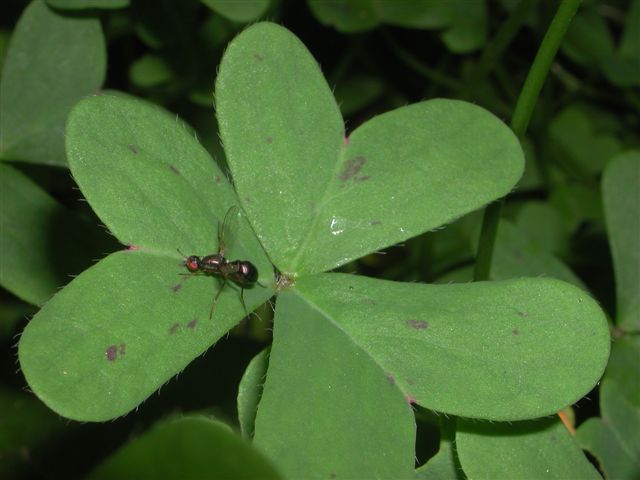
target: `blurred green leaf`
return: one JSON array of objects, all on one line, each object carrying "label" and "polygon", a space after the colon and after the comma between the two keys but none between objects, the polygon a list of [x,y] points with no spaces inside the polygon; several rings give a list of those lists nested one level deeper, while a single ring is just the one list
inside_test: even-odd
[{"label": "blurred green leaf", "polygon": [[[145,102],[120,96],[99,96],[86,99],[73,110],[68,124],[67,145],[72,172],[88,201],[114,235],[131,249],[111,255],[83,273],[49,301],[27,326],[21,338],[19,349],[21,367],[31,388],[52,409],[69,418],[95,421],[111,419],[131,410],[210,346],[245,315],[237,288],[228,285],[220,296],[213,321],[209,317],[213,297],[220,286],[218,279],[202,276],[189,278],[178,275],[187,272],[177,248],[188,254],[202,255],[217,252],[216,234],[219,222],[230,206],[238,204],[231,185],[206,152],[176,120],[174,116]],[[272,268],[244,218],[239,218],[237,241],[226,249],[228,258],[250,260],[257,266],[262,285],[244,292],[247,308],[254,309],[272,295]]]},{"label": "blurred green leaf", "polygon": [[378,25],[379,19],[376,13],[374,5],[371,0],[345,0],[337,1],[315,0],[307,0],[308,6],[316,18],[321,24],[334,27],[339,31],[346,33],[357,33],[372,29]]},{"label": "blurred green leaf", "polygon": [[385,87],[384,82],[378,77],[363,75],[352,75],[336,85],[335,92],[336,101],[339,104],[342,115],[347,116],[351,115],[369,106],[373,103],[383,94]]},{"label": "blurred green leaf", "polygon": [[539,201],[531,201],[524,204],[518,213],[516,223],[518,228],[522,231],[526,233],[528,237],[545,251],[557,255],[561,257],[566,255],[569,250],[569,233],[564,222],[562,217],[559,212],[545,202]]},{"label": "blurred green leaf", "polygon": [[0,79],[0,159],[59,165],[66,164],[64,149],[64,126],[68,112],[77,101],[99,89],[105,77],[106,59],[105,45],[99,20],[91,17],[67,17],[50,9],[42,0],[35,0],[26,8],[17,25],[11,40]]},{"label": "blurred green leaf", "polygon": [[625,152],[615,157],[605,170],[602,181],[602,192],[608,233],[615,268],[617,305],[616,320],[618,326],[627,331],[640,331],[640,181],[640,150]]},{"label": "blurred green leaf", "polygon": [[558,114],[552,121],[549,128],[550,137],[556,144],[560,150],[560,155],[568,157],[559,161],[564,163],[568,161],[568,169],[574,171],[578,168],[580,173],[585,173],[593,175],[600,173],[611,158],[622,150],[622,146],[619,140],[613,135],[596,131],[587,113],[578,107],[570,106]]},{"label": "blurred green leaf", "polygon": [[626,335],[624,337],[614,340],[608,365],[605,374],[605,378],[614,380],[618,389],[635,407],[640,409],[640,336],[636,335]]},{"label": "blurred green leaf", "polygon": [[602,221],[603,217],[603,213],[602,200],[600,195],[598,189],[578,183],[565,183],[557,186],[552,190],[549,200],[550,204],[561,213],[564,219],[568,230],[572,233],[584,222],[595,222]]},{"label": "blurred green leaf", "polygon": [[247,29],[230,44],[223,59],[217,80],[216,103],[222,138],[239,196],[257,234],[273,262],[281,271],[299,274],[321,272],[432,229],[507,193],[521,176],[523,165],[522,151],[513,133],[493,115],[469,103],[441,99],[410,105],[376,117],[355,130],[348,139],[344,139],[344,125],[334,98],[315,61],[297,38],[281,27],[271,24],[258,24]]},{"label": "blurred green leaf", "polygon": [[403,27],[412,28],[435,29],[443,28],[449,25],[453,22],[456,2],[444,2],[436,0],[415,0],[411,1],[401,0],[377,0],[375,4],[381,18],[390,24]]},{"label": "blurred green leaf", "polygon": [[7,30],[3,29],[0,29],[0,73],[2,69],[8,48],[9,42],[11,37],[11,33]]},{"label": "blurred green leaf", "polygon": [[584,283],[560,260],[547,250],[546,246],[540,244],[533,238],[514,224],[506,220],[501,220],[497,235],[490,276],[494,280],[503,280],[511,278],[547,276],[566,281],[586,290]]},{"label": "blurred green leaf", "polygon": [[562,51],[574,61],[584,65],[596,66],[600,66],[614,54],[614,42],[605,20],[594,8],[585,8],[576,15],[571,22],[561,47]]},{"label": "blurred green leaf", "polygon": [[158,423],[148,432],[128,443],[98,467],[88,478],[92,480],[105,479],[141,479],[168,480],[183,479],[187,480],[216,479],[277,479],[281,478],[272,466],[256,451],[247,443],[235,434],[223,423],[203,417],[194,417],[168,419]]},{"label": "blurred green leaf", "polygon": [[629,7],[625,15],[625,26],[619,47],[619,54],[621,57],[628,58],[640,59],[640,0],[631,0],[629,3]]},{"label": "blurred green leaf", "polygon": [[2,246],[0,253],[0,285],[25,301],[35,305],[42,305],[61,287],[70,280],[70,275],[79,273],[105,252],[107,244],[101,231],[85,222],[62,206],[31,180],[10,166],[0,164],[0,239]]},{"label": "blurred green leaf", "polygon": [[483,479],[503,478],[507,471],[509,479],[521,479],[525,480],[542,478],[559,479],[588,479],[601,480],[600,476],[596,469],[591,465],[558,417],[510,424],[472,422],[459,418],[457,422],[456,445],[461,464],[468,478]]},{"label": "blurred green leaf", "polygon": [[484,0],[450,0],[446,2],[439,0],[346,0],[339,1],[315,0],[307,0],[308,5],[318,21],[324,25],[331,26],[344,33],[358,33],[373,29],[382,23],[413,29],[442,29],[441,38],[445,45],[454,53],[468,53],[476,50],[482,46],[486,39],[486,8]]},{"label": "blurred green leaf", "polygon": [[28,467],[29,460],[33,453],[58,437],[65,424],[53,413],[34,397],[23,392],[0,386],[0,477],[9,479]]},{"label": "blurred green leaf", "polygon": [[129,6],[129,0],[46,0],[47,4],[52,7],[59,9],[79,10],[82,9],[117,9]]},{"label": "blurred green leaf", "polygon": [[169,66],[161,56],[155,55],[145,55],[132,63],[129,72],[129,76],[132,83],[137,86],[143,88],[155,87],[166,83],[172,79],[173,75]]},{"label": "blurred green leaf", "polygon": [[605,474],[605,478],[636,480],[640,471],[640,407],[632,404],[613,379],[605,379],[602,383],[600,389],[600,406],[603,418],[589,418],[578,428],[576,438],[580,445],[594,455],[598,460]]},{"label": "blurred green leaf", "polygon": [[453,0],[445,3],[453,8],[453,20],[448,30],[442,33],[441,37],[446,46],[454,53],[461,54],[474,52],[485,44],[487,32],[487,18],[485,0],[479,0],[471,1],[465,0]]},{"label": "blurred green leaf", "polygon": [[245,23],[253,22],[265,14],[269,6],[269,0],[244,0],[240,1],[236,0],[201,0],[206,6],[220,15],[228,19],[236,22]]},{"label": "blurred green leaf", "polygon": [[266,348],[252,359],[242,377],[239,387],[237,400],[238,416],[242,436],[246,438],[252,438],[254,433],[255,419],[260,399],[262,395],[264,382],[266,377],[269,359],[270,349]]}]

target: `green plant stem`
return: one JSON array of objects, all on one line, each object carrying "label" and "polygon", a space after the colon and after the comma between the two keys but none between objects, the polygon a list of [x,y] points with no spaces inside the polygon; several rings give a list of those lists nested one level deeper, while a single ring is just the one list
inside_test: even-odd
[{"label": "green plant stem", "polygon": [[[402,62],[435,85],[441,86],[453,91],[462,91],[465,87],[464,83],[441,73],[438,68],[432,68],[426,65],[402,47],[386,30],[382,29],[382,34],[388,44],[393,51]],[[485,104],[488,108],[498,115],[507,116],[509,109],[508,105],[498,99],[482,97],[481,103]]]},{"label": "green plant stem", "polygon": [[[562,0],[541,44],[524,84],[513,113],[510,126],[518,138],[522,138],[527,128],[541,90],[549,71],[553,60],[559,48],[570,23],[580,4],[581,0]],[[485,209],[474,272],[474,281],[489,280],[490,270],[495,242],[504,199],[490,205]]]},{"label": "green plant stem", "polygon": [[531,8],[536,4],[537,0],[521,0],[505,22],[503,22],[495,35],[486,45],[483,51],[480,59],[474,70],[469,77],[467,85],[474,89],[478,85],[484,82],[484,80],[497,64],[499,59],[509,45],[524,23]]},{"label": "green plant stem", "polygon": [[453,90],[459,90],[465,86],[461,82],[441,73],[437,70],[429,67],[425,65],[419,60],[404,49],[399,44],[385,29],[380,29],[384,38],[397,57],[409,67],[432,82]]}]

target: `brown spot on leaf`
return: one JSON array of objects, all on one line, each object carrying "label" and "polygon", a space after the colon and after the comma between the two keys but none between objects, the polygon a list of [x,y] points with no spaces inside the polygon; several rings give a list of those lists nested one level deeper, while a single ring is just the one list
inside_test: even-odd
[{"label": "brown spot on leaf", "polygon": [[428,326],[428,322],[424,320],[411,319],[406,322],[408,326],[412,328],[421,330],[422,329],[426,329]]},{"label": "brown spot on leaf", "polygon": [[387,373],[386,376],[387,380],[390,385],[395,385],[395,378],[393,374],[389,373]]},{"label": "brown spot on leaf", "polygon": [[257,53],[256,54],[255,52],[254,57],[257,61],[261,62],[264,58],[263,56]]},{"label": "brown spot on leaf", "polygon": [[527,312],[519,311],[518,309],[517,313],[519,316],[524,317],[528,317],[528,313]]},{"label": "brown spot on leaf", "polygon": [[112,345],[107,348],[105,353],[106,355],[107,360],[111,361],[115,361],[117,358],[117,347],[116,345]]},{"label": "brown spot on leaf", "polygon": [[137,154],[138,152],[138,150],[135,145],[131,144],[129,144],[128,147],[130,151],[134,154]]},{"label": "brown spot on leaf", "polygon": [[178,282],[178,283],[172,286],[171,289],[174,293],[177,293],[182,287],[182,282]]},{"label": "brown spot on leaf", "polygon": [[179,330],[180,326],[180,324],[179,323],[174,323],[170,328],[169,330],[169,334],[174,334]]},{"label": "brown spot on leaf", "polygon": [[346,161],[343,169],[338,178],[343,181],[346,181],[356,176],[360,171],[366,162],[366,158],[362,156],[357,156],[357,157],[350,159]]},{"label": "brown spot on leaf", "polygon": [[169,165],[170,170],[175,174],[178,175],[180,175],[180,173],[178,169],[173,165]]},{"label": "brown spot on leaf", "polygon": [[516,336],[520,334],[519,330],[517,329],[513,329],[512,332],[513,335]]},{"label": "brown spot on leaf", "polygon": [[197,319],[194,318],[186,324],[186,327],[189,329],[194,329],[197,323]]},{"label": "brown spot on leaf", "polygon": [[368,175],[362,175],[364,176],[355,177],[354,180],[357,181],[366,181],[371,177]]},{"label": "brown spot on leaf", "polygon": [[266,139],[266,143],[268,144],[272,144],[273,142],[273,138],[271,137],[267,137]]},{"label": "brown spot on leaf", "polygon": [[374,226],[376,225],[380,225],[383,223],[379,220],[372,220],[371,222],[370,220],[370,225]]},{"label": "brown spot on leaf", "polygon": [[120,344],[119,349],[120,356],[124,356],[126,352],[126,344],[122,343],[124,344]]},{"label": "brown spot on leaf", "polygon": [[215,183],[218,184],[221,182],[221,177],[218,175],[217,174],[214,178]]}]

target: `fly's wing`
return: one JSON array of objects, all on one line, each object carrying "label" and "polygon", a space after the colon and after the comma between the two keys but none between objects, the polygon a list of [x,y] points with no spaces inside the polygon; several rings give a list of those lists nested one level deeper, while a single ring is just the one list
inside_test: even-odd
[{"label": "fly's wing", "polygon": [[223,222],[218,224],[218,238],[219,246],[218,250],[220,255],[224,256],[227,249],[234,244],[237,235],[239,223],[239,218],[240,212],[238,206],[231,206],[226,213]]}]

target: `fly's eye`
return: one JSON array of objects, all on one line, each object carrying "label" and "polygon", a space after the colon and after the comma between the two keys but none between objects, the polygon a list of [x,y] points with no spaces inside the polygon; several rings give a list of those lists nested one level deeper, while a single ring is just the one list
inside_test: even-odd
[{"label": "fly's eye", "polygon": [[192,272],[197,271],[199,268],[199,260],[196,256],[192,256],[188,258],[187,259],[185,263],[185,264],[188,270]]}]

